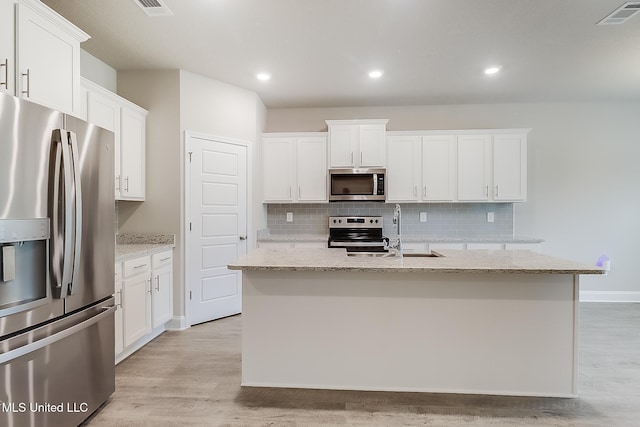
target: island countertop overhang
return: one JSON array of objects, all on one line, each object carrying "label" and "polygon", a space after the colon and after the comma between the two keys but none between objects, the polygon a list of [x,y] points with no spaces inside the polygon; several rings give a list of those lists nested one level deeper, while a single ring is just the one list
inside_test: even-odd
[{"label": "island countertop overhang", "polygon": [[602,274],[606,272],[601,268],[525,250],[440,250],[441,257],[405,257],[401,258],[389,257],[348,257],[344,249],[314,248],[259,248],[227,265],[230,270],[257,271],[334,271],[389,272],[488,273],[523,274]]}]

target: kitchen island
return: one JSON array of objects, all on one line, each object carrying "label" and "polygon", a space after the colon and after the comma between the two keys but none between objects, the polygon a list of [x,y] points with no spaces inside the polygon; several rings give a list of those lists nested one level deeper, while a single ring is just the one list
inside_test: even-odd
[{"label": "kitchen island", "polygon": [[433,392],[572,397],[577,395],[579,274],[603,274],[602,269],[527,251],[441,251],[441,257],[348,257],[344,249],[258,249],[228,265],[230,269],[243,270],[242,386],[250,386]]}]

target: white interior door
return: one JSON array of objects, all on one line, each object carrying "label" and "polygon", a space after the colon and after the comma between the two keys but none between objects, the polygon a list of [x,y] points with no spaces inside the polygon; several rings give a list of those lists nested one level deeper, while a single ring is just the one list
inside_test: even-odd
[{"label": "white interior door", "polygon": [[247,217],[247,146],[188,134],[186,143],[189,172],[188,211],[187,223],[189,236],[186,265],[188,269],[188,320],[191,325],[239,313],[241,312],[241,272],[228,270],[225,266],[246,253]]}]

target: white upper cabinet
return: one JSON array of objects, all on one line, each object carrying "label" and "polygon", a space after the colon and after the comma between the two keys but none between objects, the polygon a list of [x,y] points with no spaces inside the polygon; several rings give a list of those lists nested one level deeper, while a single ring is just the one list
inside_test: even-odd
[{"label": "white upper cabinet", "polygon": [[327,137],[306,137],[297,139],[295,150],[296,154],[297,200],[300,202],[322,202],[327,200],[327,166],[326,161],[327,143],[326,145]]},{"label": "white upper cabinet", "polygon": [[454,135],[433,135],[422,137],[422,178],[421,199],[424,201],[453,201],[456,197],[456,157],[457,137]]},{"label": "white upper cabinet", "polygon": [[374,167],[385,167],[386,163],[385,158],[386,151],[385,147],[386,135],[385,137],[387,119],[374,120],[327,120],[329,139],[329,167],[333,168]]},{"label": "white upper cabinet", "polygon": [[388,132],[387,143],[387,202],[526,202],[527,172],[527,129],[497,129],[484,131],[400,131]]},{"label": "white upper cabinet", "polygon": [[413,202],[419,200],[419,188],[421,184],[422,161],[421,152],[422,138],[419,136],[389,136],[387,142],[387,177],[386,181],[387,197],[387,202]]},{"label": "white upper cabinet", "polygon": [[455,185],[456,177],[455,173],[456,135],[431,135],[427,136],[413,135],[402,136],[392,135],[387,138],[387,160],[388,192],[387,201],[394,202],[451,201],[455,200]]},{"label": "white upper cabinet", "polygon": [[120,166],[120,200],[128,200],[143,201],[145,198],[145,166],[146,158],[145,153],[146,141],[146,112],[141,109],[122,108],[120,121],[121,125]]},{"label": "white upper cabinet", "polygon": [[502,134],[493,136],[493,198],[497,201],[522,201],[526,200],[527,192],[527,142],[526,135],[522,134]]},{"label": "white upper cabinet", "polygon": [[491,135],[460,135],[458,138],[458,200],[463,201],[486,201],[490,200],[490,193],[489,189],[491,176]]},{"label": "white upper cabinet", "polygon": [[86,120],[89,122],[111,131],[114,133],[115,187],[115,200],[124,200],[143,201],[145,197],[146,117],[148,111],[86,79],[82,79],[82,87],[86,93]]},{"label": "white upper cabinet", "polygon": [[7,93],[13,95],[15,94],[14,82],[15,60],[15,45],[14,41],[15,31],[15,26],[14,9],[15,5],[13,1],[1,0],[0,3],[0,92]]},{"label": "white upper cabinet", "polygon": [[263,165],[263,202],[283,203],[292,202],[327,202],[327,193],[326,189],[327,181],[327,138],[325,133],[307,133],[301,134],[288,133],[284,134],[264,134],[262,147]]},{"label": "white upper cabinet", "polygon": [[79,115],[81,106],[80,73],[80,43],[86,40],[90,37],[37,0],[21,0],[17,2],[16,25],[16,82],[15,95],[69,114]]}]

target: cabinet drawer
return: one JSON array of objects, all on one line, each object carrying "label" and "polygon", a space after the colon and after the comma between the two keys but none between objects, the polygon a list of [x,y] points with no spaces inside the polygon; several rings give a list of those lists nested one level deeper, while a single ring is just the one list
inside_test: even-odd
[{"label": "cabinet drawer", "polygon": [[169,265],[172,264],[172,251],[166,251],[161,253],[153,254],[152,257],[152,267],[155,268],[165,265]]},{"label": "cabinet drawer", "polygon": [[125,261],[124,262],[124,277],[126,278],[138,274],[150,271],[151,265],[151,260],[149,256],[141,257]]}]

